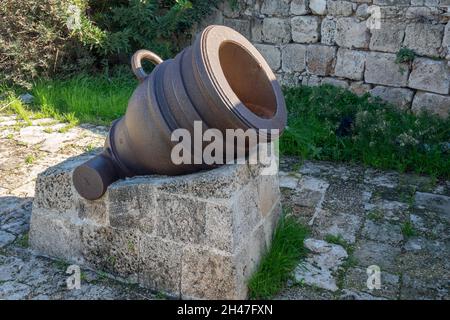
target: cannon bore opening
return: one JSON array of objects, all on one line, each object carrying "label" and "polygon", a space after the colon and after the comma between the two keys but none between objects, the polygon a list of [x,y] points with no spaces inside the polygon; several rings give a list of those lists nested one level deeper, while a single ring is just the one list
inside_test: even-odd
[{"label": "cannon bore opening", "polygon": [[233,91],[242,103],[251,111],[258,116],[265,119],[270,119],[275,115],[277,106],[276,98],[272,86],[271,82],[266,73],[258,61],[240,45],[231,41],[226,41],[219,47],[219,59],[224,75]]}]

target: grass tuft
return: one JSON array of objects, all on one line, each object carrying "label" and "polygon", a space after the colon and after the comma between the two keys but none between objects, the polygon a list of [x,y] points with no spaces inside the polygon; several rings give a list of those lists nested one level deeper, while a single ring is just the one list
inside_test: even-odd
[{"label": "grass tuft", "polygon": [[94,76],[81,74],[69,79],[58,79],[47,81],[43,81],[36,83],[32,91],[36,102],[36,107],[42,114],[70,123],[90,123],[102,125],[108,125],[114,120],[122,116],[125,112],[129,100],[133,91],[137,87],[137,82],[131,73],[120,73],[110,77],[106,76]]},{"label": "grass tuft", "polygon": [[407,239],[408,238],[413,237],[417,235],[417,231],[414,227],[412,223],[409,221],[407,221],[403,223],[401,228],[403,236]]},{"label": "grass tuft", "polygon": [[269,299],[282,290],[286,283],[292,276],[293,271],[300,261],[306,254],[306,250],[303,243],[308,234],[308,228],[296,221],[294,217],[287,215],[283,215],[279,222],[275,232],[270,250],[265,254],[261,261],[257,271],[254,273],[249,282],[249,297],[252,299]]}]

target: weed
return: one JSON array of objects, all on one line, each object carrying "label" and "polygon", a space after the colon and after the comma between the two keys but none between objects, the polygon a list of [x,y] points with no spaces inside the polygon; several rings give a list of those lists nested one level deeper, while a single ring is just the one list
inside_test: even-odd
[{"label": "weed", "polygon": [[253,299],[268,299],[272,297],[282,289],[287,281],[292,277],[292,273],[294,269],[306,254],[306,250],[303,243],[308,234],[308,229],[300,223],[296,221],[294,217],[287,215],[283,215],[279,222],[275,232],[270,250],[265,254],[260,263],[257,270],[252,276],[249,282],[249,296]]}]

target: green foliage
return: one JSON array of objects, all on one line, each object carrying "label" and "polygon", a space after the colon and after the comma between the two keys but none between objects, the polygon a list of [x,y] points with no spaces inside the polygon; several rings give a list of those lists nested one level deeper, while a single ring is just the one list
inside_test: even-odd
[{"label": "green foliage", "polygon": [[209,13],[218,0],[52,0],[1,0],[0,6],[0,82],[27,88],[31,88],[33,81],[39,77],[47,78],[56,75],[72,75],[76,72],[102,69],[106,66],[129,62],[130,55],[139,49],[148,49],[156,52],[164,58],[172,57],[188,39],[190,33],[186,32],[195,23]]},{"label": "green foliage", "polygon": [[19,119],[23,120],[26,125],[31,125],[30,117],[30,113],[26,106],[22,102],[14,93],[13,91],[3,91],[3,100],[0,100],[0,111],[7,113],[12,113],[17,115]]},{"label": "green foliage", "polygon": [[415,52],[412,50],[408,48],[401,48],[398,52],[396,56],[396,63],[408,63],[413,61],[415,57]]},{"label": "green foliage", "polygon": [[291,216],[283,216],[280,220],[274,234],[270,250],[265,254],[261,261],[257,271],[253,274],[249,282],[249,295],[251,299],[267,299],[271,298],[284,288],[286,283],[292,276],[293,271],[300,261],[306,254],[306,250],[303,243],[308,234],[308,229],[297,221]]},{"label": "green foliage", "polygon": [[401,228],[403,236],[406,238],[412,237],[417,235],[417,232],[413,225],[410,221],[405,221],[407,222],[403,223]]},{"label": "green foliage", "polygon": [[8,83],[30,88],[33,79],[39,76],[47,77],[60,72],[68,73],[79,70],[91,65],[94,60],[87,47],[80,45],[80,39],[85,45],[92,46],[100,42],[98,38],[101,33],[93,24],[88,22],[86,17],[82,15],[82,27],[70,31],[66,25],[70,13],[67,8],[75,3],[85,9],[87,0],[1,0],[0,5],[0,71],[0,83]]},{"label": "green foliage", "polygon": [[[393,107],[367,95],[360,97],[346,90],[326,85],[318,87],[304,87],[288,88],[284,90],[289,115],[288,120],[288,126],[280,141],[281,154],[298,156],[305,159],[328,160],[340,162],[361,163],[381,169],[395,169],[401,171],[412,171],[446,178],[450,178],[450,152],[448,145],[450,138],[450,119],[444,120],[428,114],[417,115],[399,110]],[[338,129],[345,119],[350,119],[349,133],[345,135],[337,135]]]},{"label": "green foliage", "polygon": [[124,114],[130,97],[137,84],[133,75],[129,72],[118,71],[110,76],[106,75],[99,76],[95,76],[84,74],[80,74],[69,79],[54,80],[38,82],[32,90],[36,103],[35,110],[47,116],[53,117],[66,122],[73,126],[80,122],[83,123],[87,122],[91,123],[107,125]]}]

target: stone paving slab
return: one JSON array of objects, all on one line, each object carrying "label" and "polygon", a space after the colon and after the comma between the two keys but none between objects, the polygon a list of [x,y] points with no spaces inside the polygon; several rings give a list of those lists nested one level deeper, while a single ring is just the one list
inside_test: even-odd
[{"label": "stone paving slab", "polygon": [[[449,299],[450,277],[450,228],[448,205],[450,201],[450,181],[435,181],[427,176],[381,171],[358,166],[306,161],[301,164],[296,158],[283,158],[280,164],[280,181],[283,207],[311,228],[311,238],[304,244],[311,250],[306,260],[299,262],[296,281],[292,281],[276,298],[281,299]],[[32,120],[32,130],[38,136],[27,142],[22,140],[28,130],[21,131],[27,124],[10,115],[0,115],[0,299],[147,299],[164,298],[160,295],[86,269],[82,271],[82,290],[70,290],[66,288],[67,264],[37,255],[28,248],[28,229],[36,175],[47,168],[74,156],[101,148],[108,128],[91,125],[83,125],[67,130],[61,130],[66,124],[40,119]],[[375,264],[381,268],[381,289],[368,289],[367,284],[367,268]],[[303,272],[306,263],[310,264],[310,274]]]}]

